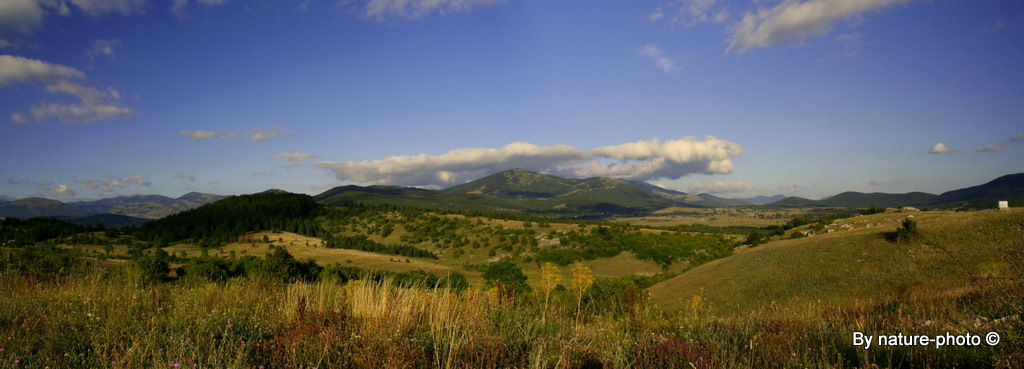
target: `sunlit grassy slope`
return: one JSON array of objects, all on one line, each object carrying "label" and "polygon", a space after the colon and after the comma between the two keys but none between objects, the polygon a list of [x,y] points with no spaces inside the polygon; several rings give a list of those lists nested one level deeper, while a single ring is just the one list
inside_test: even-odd
[{"label": "sunlit grassy slope", "polygon": [[[906,297],[924,299],[958,294],[988,283],[998,283],[1003,276],[1024,265],[1024,209],[1013,209],[1008,211],[954,212],[890,212],[838,220],[829,227],[834,232],[803,238],[773,242],[708,263],[649,288],[655,302],[667,311],[677,311],[697,294],[715,310],[722,313],[741,312],[771,304],[785,305],[800,302],[820,302],[824,305],[840,305],[860,301],[884,301]],[[885,233],[896,231],[902,220],[910,216],[917,221],[921,234],[913,241],[899,244],[886,240]]]}]

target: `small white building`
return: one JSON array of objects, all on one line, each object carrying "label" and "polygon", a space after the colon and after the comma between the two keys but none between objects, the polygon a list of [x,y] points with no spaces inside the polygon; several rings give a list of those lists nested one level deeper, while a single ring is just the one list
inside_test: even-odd
[{"label": "small white building", "polygon": [[1008,210],[1009,207],[1008,202],[1009,201],[998,201],[998,209],[1001,210]]}]

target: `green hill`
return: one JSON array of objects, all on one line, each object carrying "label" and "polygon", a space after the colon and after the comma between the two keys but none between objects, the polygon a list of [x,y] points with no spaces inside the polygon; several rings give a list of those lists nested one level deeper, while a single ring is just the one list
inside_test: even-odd
[{"label": "green hill", "polygon": [[[774,242],[708,263],[649,288],[655,302],[668,311],[677,311],[694,295],[700,296],[719,312],[742,312],[774,304],[784,305],[819,301],[827,305],[846,305],[858,302],[883,302],[896,298],[922,298],[959,293],[975,285],[972,277],[981,279],[978,283],[996,283],[1014,268],[1020,268],[1007,260],[1007,255],[1021,255],[1024,249],[1020,227],[1024,222],[1024,210],[1012,209],[1008,211],[884,213],[837,220],[829,228],[834,232],[803,238]],[[901,220],[912,214],[922,234],[915,241],[900,244],[887,241],[885,234],[896,230]]]}]

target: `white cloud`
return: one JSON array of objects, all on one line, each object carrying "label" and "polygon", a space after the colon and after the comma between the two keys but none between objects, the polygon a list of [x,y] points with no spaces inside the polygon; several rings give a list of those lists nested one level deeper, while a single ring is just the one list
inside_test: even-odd
[{"label": "white cloud", "polygon": [[118,118],[125,118],[135,113],[135,110],[126,107],[110,104],[93,104],[95,103],[73,104],[42,103],[30,108],[31,117],[36,121],[43,121],[51,118],[55,118],[66,124],[88,123],[99,120]]},{"label": "white cloud", "polygon": [[690,137],[662,142],[656,139],[599,148],[588,151],[565,145],[540,146],[524,142],[516,142],[500,148],[477,148],[457,149],[441,155],[394,156],[370,161],[340,163],[325,161],[310,164],[310,166],[328,170],[339,180],[348,182],[433,187],[443,187],[466,182],[493,173],[515,168],[579,178],[603,176],[631,180],[646,180],[660,178],[676,179],[692,173],[719,174],[733,172],[732,158],[743,153],[738,144],[708,136],[702,142]]},{"label": "white cloud", "polygon": [[620,160],[620,162],[602,166],[611,169],[607,172],[596,172],[592,174],[635,180],[643,180],[655,178],[665,178],[676,179],[688,174],[696,173],[713,174],[731,174],[734,170],[732,159],[741,155],[743,151],[739,144],[707,136],[703,141],[698,141],[693,137],[686,137],[676,140],[661,141],[657,139],[597,148],[591,151],[595,156]]},{"label": "white cloud", "polygon": [[27,123],[30,115],[35,122],[55,118],[67,124],[86,123],[98,120],[131,116],[135,111],[119,104],[119,93],[112,88],[105,91],[83,85],[77,81],[85,78],[84,73],[74,68],[11,55],[0,55],[0,87],[21,83],[49,83],[46,88],[46,92],[69,94],[79,98],[79,104],[63,104],[43,101],[29,109],[29,115],[18,113],[12,113],[11,120],[17,123]]},{"label": "white cloud", "polygon": [[637,55],[647,57],[654,61],[655,66],[667,73],[673,73],[681,69],[676,59],[666,56],[663,50],[655,44],[646,44],[637,51]]},{"label": "white cloud", "polygon": [[321,157],[317,154],[307,153],[298,153],[294,150],[290,151],[292,152],[287,152],[278,154],[273,157],[275,159],[282,159],[294,162],[301,161],[312,158]]},{"label": "white cloud", "polygon": [[75,192],[66,185],[61,184],[46,190],[52,196],[74,196]]},{"label": "white cloud", "polygon": [[1006,147],[1012,144],[1019,142],[1024,141],[1024,132],[1022,132],[1002,143],[996,144],[991,144],[981,147],[975,149],[975,151],[980,152],[1000,152]]},{"label": "white cloud", "polygon": [[935,144],[928,152],[930,154],[936,154],[955,153],[959,151],[953,150],[952,150],[945,145],[945,144],[940,142],[940,143]]},{"label": "white cloud", "polygon": [[13,33],[30,34],[42,27],[45,15],[45,12],[38,0],[0,0],[0,35],[7,33]]},{"label": "white cloud", "polygon": [[195,131],[184,130],[179,131],[179,135],[188,137],[192,140],[201,140],[210,139],[218,136],[220,133],[213,131],[195,130]]},{"label": "white cloud", "polygon": [[[294,134],[293,132],[284,130],[281,125],[275,125],[265,129],[261,128],[256,128],[246,134],[248,141],[257,142],[274,138],[290,136]],[[179,135],[188,137],[193,140],[203,140],[215,138],[219,138],[223,140],[232,140],[239,137],[240,133],[236,131],[230,131],[226,132],[216,131],[196,130],[192,131],[188,130],[180,130]]]},{"label": "white cloud", "polygon": [[151,183],[147,181],[144,181],[144,177],[143,174],[138,174],[134,176],[120,179],[124,182],[134,184],[138,186],[145,186],[147,187],[151,185]]},{"label": "white cloud", "polygon": [[759,9],[756,13],[750,12],[745,13],[742,20],[733,26],[733,32],[728,50],[743,53],[752,49],[773,46],[806,39],[812,36],[825,34],[830,31],[834,23],[859,16],[868,11],[877,10],[897,4],[908,2],[910,0],[812,0],[806,1],[784,0],[772,9]]},{"label": "white cloud", "polygon": [[186,8],[188,4],[188,0],[174,0],[171,10],[174,15],[180,18],[184,18],[188,14]]},{"label": "white cloud", "polygon": [[39,60],[9,55],[0,55],[0,88],[18,83],[51,83],[63,80],[85,79],[85,74],[80,70],[62,65],[50,63]]},{"label": "white cloud", "polygon": [[689,188],[689,193],[707,193],[711,194],[734,193],[738,193],[751,191],[755,189],[755,186],[742,182],[731,182],[717,181],[710,185],[703,185],[695,181]]},{"label": "white cloud", "polygon": [[148,0],[71,0],[69,1],[89,15],[96,17],[114,13],[119,13],[123,15],[128,15],[133,13],[142,12],[148,4]]},{"label": "white cloud", "polygon": [[[445,15],[449,13],[468,11],[475,7],[491,5],[499,2],[499,0],[370,0],[362,9],[363,16],[367,18],[383,19],[394,18],[416,19],[435,12]],[[340,1],[339,6],[346,5],[348,2]]]},{"label": "white cloud", "polygon": [[674,13],[667,21],[673,25],[681,25],[685,27],[691,27],[703,22],[720,23],[727,21],[730,15],[728,11],[721,6],[716,6],[716,0],[681,0],[683,1],[670,2],[656,8],[655,12],[649,14],[649,20],[656,21],[665,18],[665,8],[677,8]]},{"label": "white cloud", "polygon": [[258,176],[272,176],[273,174],[272,172],[256,171],[255,171],[251,173],[251,175]]},{"label": "white cloud", "polygon": [[293,135],[293,133],[289,131],[285,131],[280,125],[275,125],[265,129],[258,128],[246,134],[248,141],[257,142],[266,140],[274,138],[283,137]]},{"label": "white cloud", "polygon": [[190,182],[194,182],[198,179],[193,175],[187,175],[183,173],[180,172],[176,174],[174,178],[179,179],[187,180]]},{"label": "white cloud", "polygon": [[92,191],[100,196],[102,192],[111,192],[118,189],[122,189],[130,185],[146,187],[151,186],[151,182],[144,180],[144,174],[138,174],[131,177],[118,177],[109,175],[104,179],[79,179],[74,181],[77,182],[85,186],[80,190],[87,191]]},{"label": "white cloud", "polygon": [[[187,7],[189,2],[188,0],[174,0],[171,10],[174,15],[180,18],[185,18],[188,14]],[[207,6],[218,6],[227,4],[230,0],[197,0],[198,3]]]},{"label": "white cloud", "polygon": [[86,52],[92,62],[96,56],[105,56],[112,59],[115,53],[114,48],[120,45],[120,39],[97,39],[93,44],[92,49]]}]

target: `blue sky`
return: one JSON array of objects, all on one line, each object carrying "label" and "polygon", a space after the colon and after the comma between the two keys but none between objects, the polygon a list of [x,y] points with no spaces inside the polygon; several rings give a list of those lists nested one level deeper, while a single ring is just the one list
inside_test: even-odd
[{"label": "blue sky", "polygon": [[313,195],[340,184],[386,184],[440,188],[516,167],[566,176],[603,176],[646,181],[689,192],[731,197],[781,194],[817,198],[845,191],[900,193],[914,191],[937,193],[983,183],[1002,175],[1024,171],[1024,6],[1014,1],[800,0],[590,1],[405,0],[283,1],[175,0],[0,0],[0,194],[7,197],[41,196],[66,201],[142,193],[176,196],[192,191],[222,194],[255,193],[272,187]]}]

